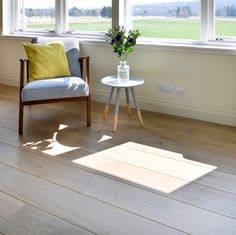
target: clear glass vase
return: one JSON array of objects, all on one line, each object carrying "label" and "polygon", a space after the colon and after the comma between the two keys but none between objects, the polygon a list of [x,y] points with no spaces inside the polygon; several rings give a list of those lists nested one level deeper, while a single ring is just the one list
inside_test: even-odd
[{"label": "clear glass vase", "polygon": [[120,61],[120,63],[117,67],[117,76],[118,80],[124,81],[129,80],[129,65],[125,64],[128,62],[124,61]]}]

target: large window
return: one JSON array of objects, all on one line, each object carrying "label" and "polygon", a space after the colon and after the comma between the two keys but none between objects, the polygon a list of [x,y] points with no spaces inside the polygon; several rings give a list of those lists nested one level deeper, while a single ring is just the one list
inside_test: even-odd
[{"label": "large window", "polygon": [[106,31],[111,27],[112,9],[111,4],[111,0],[104,0],[100,1],[96,0],[68,0],[68,9],[67,9],[69,17],[69,31],[83,31],[102,32]]},{"label": "large window", "polygon": [[170,39],[189,39],[200,40],[200,0],[184,0],[180,1],[162,0],[149,0],[143,1],[131,0],[131,17],[133,28],[139,29],[143,37],[163,38]]},{"label": "large window", "polygon": [[19,30],[37,30],[54,31],[55,29],[55,0],[31,1],[33,0],[20,0],[19,3],[20,22],[18,22],[19,28]]},{"label": "large window", "polygon": [[216,40],[221,42],[236,41],[236,0],[137,0],[43,0],[39,1],[29,0],[8,0],[13,4],[8,8],[10,22],[12,19],[12,24],[6,24],[13,27],[8,32],[21,32],[27,33],[36,32],[40,33],[47,32],[48,34],[53,33],[59,35],[74,34],[80,36],[105,37],[105,33],[110,27],[114,26],[123,25],[127,28],[132,28],[139,29],[141,33],[141,37],[147,40],[152,40],[156,38],[166,41],[169,39],[184,42],[195,42],[207,43]]}]

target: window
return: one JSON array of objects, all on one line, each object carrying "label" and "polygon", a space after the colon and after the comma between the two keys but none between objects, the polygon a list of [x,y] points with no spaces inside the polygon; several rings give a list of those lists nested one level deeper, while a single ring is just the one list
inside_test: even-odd
[{"label": "window", "polygon": [[28,30],[39,30],[54,31],[55,29],[55,0],[39,1],[24,0],[20,0],[19,2],[20,16],[20,22],[18,22],[19,26],[19,30],[23,31]]},{"label": "window", "polygon": [[112,10],[111,4],[111,0],[104,0],[100,1],[96,0],[68,0],[68,7],[67,12],[68,10],[69,31],[81,31],[104,32],[108,30],[111,26]]},{"label": "window", "polygon": [[236,1],[234,0],[216,0],[215,3],[215,31],[216,37],[229,37],[236,36]]},{"label": "window", "polygon": [[[21,32],[28,33],[35,32],[40,33],[45,32],[50,33],[54,32],[58,35],[67,34],[76,34],[80,36],[105,38],[105,33],[110,27],[114,26],[123,25],[127,28],[139,29],[142,37],[148,40],[153,40],[153,38],[158,38],[166,41],[170,40],[178,42],[208,43],[216,40],[221,42],[236,41],[236,0],[144,0],[46,0],[38,1],[28,0],[13,0],[4,2],[8,7],[9,20],[5,20],[9,32]],[[8,3],[12,3],[12,7]]]},{"label": "window", "polygon": [[131,24],[135,29],[139,29],[143,37],[161,38],[172,39],[189,39],[200,40],[200,0],[176,1],[165,0],[139,1],[135,0],[131,0]]}]

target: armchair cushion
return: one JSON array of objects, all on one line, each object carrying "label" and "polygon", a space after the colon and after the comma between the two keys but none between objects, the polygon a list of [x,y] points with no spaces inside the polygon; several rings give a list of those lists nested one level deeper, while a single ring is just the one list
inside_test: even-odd
[{"label": "armchair cushion", "polygon": [[64,46],[62,42],[50,42],[52,43],[42,44],[23,43],[26,53],[27,56],[29,60],[29,75],[30,81],[35,80],[51,78],[58,77],[66,76],[70,76],[70,72],[67,59],[65,52]]},{"label": "armchair cushion", "polygon": [[81,72],[79,63],[80,51],[78,39],[73,38],[69,37],[34,37],[31,42],[34,43],[48,43],[54,41],[59,41],[63,43],[64,45],[65,50],[70,71],[71,75],[72,76],[81,77]]},{"label": "armchair cushion", "polygon": [[26,85],[23,89],[21,94],[21,98],[23,102],[38,100],[45,100],[63,98],[75,97],[88,96],[89,94],[89,89],[88,85],[85,81],[80,78],[76,77],[62,77],[58,78],[48,79],[43,80],[39,80],[33,81],[27,84]]}]

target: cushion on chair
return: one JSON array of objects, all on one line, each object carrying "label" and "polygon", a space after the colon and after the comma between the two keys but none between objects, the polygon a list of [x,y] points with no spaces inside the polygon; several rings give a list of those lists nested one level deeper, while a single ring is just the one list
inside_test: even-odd
[{"label": "cushion on chair", "polygon": [[66,76],[70,76],[70,73],[67,58],[65,52],[64,46],[62,42],[50,42],[52,43],[45,44],[41,44],[23,43],[27,56],[29,60],[29,77],[31,81],[34,80],[45,79],[49,78]]},{"label": "cushion on chair", "polygon": [[27,84],[26,85],[23,89],[21,95],[23,103],[24,102],[29,101],[40,100],[51,99],[64,98],[75,97],[88,96],[89,94],[89,88],[86,82],[80,78],[76,77],[62,77],[58,78],[48,79],[43,80],[39,80],[33,81]]},{"label": "cushion on chair", "polygon": [[39,38],[34,38],[32,39],[32,43],[48,43],[54,41],[61,41],[64,45],[68,62],[71,75],[72,76],[81,77],[81,72],[79,62],[79,54],[80,50],[79,48],[79,44],[78,40],[72,37],[37,37]]}]

